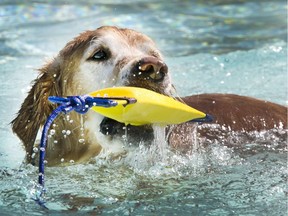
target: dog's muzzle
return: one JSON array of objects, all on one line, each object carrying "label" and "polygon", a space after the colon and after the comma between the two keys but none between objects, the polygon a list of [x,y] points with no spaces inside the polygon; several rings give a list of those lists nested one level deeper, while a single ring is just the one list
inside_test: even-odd
[{"label": "dog's muzzle", "polygon": [[[127,81],[124,85],[144,88],[163,94],[165,87],[161,82],[166,78],[168,72],[168,68],[166,64],[161,60],[157,58],[152,56],[147,56],[149,57],[144,57],[134,63],[129,73]],[[153,130],[151,125],[137,126],[126,125],[109,118],[104,117],[100,125],[100,132],[105,135],[113,137],[122,137],[126,135],[129,136],[125,139],[129,142],[138,143],[142,141],[149,142],[151,143],[154,137]]]}]

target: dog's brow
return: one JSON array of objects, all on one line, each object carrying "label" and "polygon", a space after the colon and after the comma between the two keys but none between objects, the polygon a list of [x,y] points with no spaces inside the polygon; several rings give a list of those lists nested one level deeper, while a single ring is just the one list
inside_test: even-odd
[{"label": "dog's brow", "polygon": [[89,43],[89,45],[87,51],[88,55],[89,55],[96,51],[97,49],[101,48],[108,49],[109,46],[102,39],[98,37],[93,37]]},{"label": "dog's brow", "polygon": [[105,45],[105,43],[102,39],[98,37],[94,37],[90,42],[90,47],[92,48],[101,46]]},{"label": "dog's brow", "polygon": [[[95,49],[95,47],[113,48],[113,46],[121,44],[123,45],[123,43],[116,43],[115,45],[115,38],[112,38],[112,40],[109,36],[103,37],[99,36],[101,37],[95,37],[90,41],[90,45],[92,49]],[[116,41],[118,41],[117,38]]]},{"label": "dog's brow", "polygon": [[95,36],[90,40],[89,45],[94,45],[92,44],[96,42],[94,41],[96,41],[98,37],[96,36]]}]

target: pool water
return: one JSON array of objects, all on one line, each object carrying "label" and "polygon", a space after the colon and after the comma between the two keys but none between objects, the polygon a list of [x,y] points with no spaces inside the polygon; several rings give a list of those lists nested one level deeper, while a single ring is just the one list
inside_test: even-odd
[{"label": "pool water", "polygon": [[0,107],[0,215],[40,215],[49,213],[53,215],[235,215],[287,215],[287,131],[283,129],[248,133],[249,139],[245,139],[239,134],[233,134],[230,147],[224,146],[221,138],[204,148],[200,139],[192,144],[198,147],[191,155],[180,155],[170,151],[168,147],[158,139],[150,148],[141,145],[124,159],[111,161],[101,156],[91,159],[90,163],[59,167],[46,167],[46,205],[49,210],[40,207],[32,199],[37,191],[37,168],[23,163],[24,151],[19,140],[12,132],[9,123],[15,116],[31,85],[31,81],[37,77],[36,69],[57,53],[67,42],[84,30],[97,28],[102,25],[114,25],[135,29],[148,35],[154,39],[164,54],[178,92],[182,96],[207,92],[233,93],[255,97],[287,106],[287,2],[283,0],[265,1],[250,0],[184,1],[152,1],[148,0],[68,1],[30,1],[24,4],[20,1],[2,0],[0,4]]}]

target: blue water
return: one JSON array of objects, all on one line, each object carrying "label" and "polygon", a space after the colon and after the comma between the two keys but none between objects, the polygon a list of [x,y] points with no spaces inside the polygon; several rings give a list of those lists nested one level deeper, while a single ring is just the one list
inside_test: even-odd
[{"label": "blue water", "polygon": [[205,148],[198,143],[199,150],[188,156],[178,155],[168,150],[166,158],[158,158],[155,152],[142,146],[139,150],[125,159],[118,161],[109,161],[104,158],[93,158],[90,163],[65,167],[47,168],[47,193],[46,197],[48,212],[38,206],[31,200],[36,190],[37,168],[29,165],[22,164],[24,153],[21,143],[11,130],[9,123],[13,118],[30,87],[31,81],[38,76],[36,70],[59,51],[67,42],[84,30],[97,28],[102,25],[114,25],[131,28],[147,34],[154,39],[164,54],[179,95],[186,95],[207,92],[233,93],[251,96],[287,105],[287,8],[286,1],[244,1],[225,0],[209,1],[146,1],[142,0],[74,1],[23,1],[1,0],[0,5],[0,137],[0,215],[41,215],[47,213],[54,215],[76,214],[81,215],[235,215],[287,215],[287,131],[276,130],[251,133],[248,141],[236,135],[234,138],[242,144],[231,148],[221,145],[221,139]]}]

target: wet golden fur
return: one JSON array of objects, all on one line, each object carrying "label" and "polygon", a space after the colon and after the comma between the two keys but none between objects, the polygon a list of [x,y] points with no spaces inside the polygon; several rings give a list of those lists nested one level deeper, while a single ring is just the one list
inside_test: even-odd
[{"label": "wet golden fur", "polygon": [[[33,162],[34,154],[35,140],[38,132],[55,106],[47,101],[47,97],[53,95],[57,96],[78,95],[85,94],[105,87],[129,85],[147,88],[166,95],[173,95],[173,87],[167,70],[163,70],[163,80],[154,80],[148,77],[135,76],[135,66],[142,58],[151,63],[152,67],[166,67],[161,54],[151,39],[144,35],[132,30],[113,27],[102,27],[93,31],[86,31],[71,41],[60,51],[58,55],[39,70],[39,76],[34,82],[16,117],[12,122],[12,128],[24,144],[28,162]],[[47,158],[49,165],[59,164],[61,160],[85,161],[98,154],[103,149],[112,153],[121,151],[122,144],[113,135],[109,136],[99,132],[99,126],[104,118],[94,113],[81,116],[73,111],[68,117],[64,115],[57,118],[53,127],[55,134],[51,134],[47,149]],[[281,122],[285,129],[287,126],[287,108],[279,105],[244,97],[240,98],[239,109],[230,109],[228,104],[232,104],[234,100],[239,100],[239,96],[231,95],[207,94],[209,95],[199,95],[184,99],[186,103],[215,116],[218,124],[233,128],[233,130],[254,130],[269,129]],[[170,129],[169,143],[175,147],[188,145],[189,140],[185,142],[185,131],[189,132],[194,125],[190,124],[183,124]],[[146,139],[151,132],[151,127],[131,128],[130,135],[137,136],[142,133],[144,134],[140,140]],[[106,61],[94,61],[92,58],[95,52],[101,49],[105,50],[109,56]],[[247,110],[252,110],[257,103],[257,110],[251,111],[251,115],[247,117]],[[228,113],[236,110],[237,114],[231,119]],[[242,106],[248,102],[250,106]],[[215,100],[221,101],[215,105]],[[265,124],[258,119],[264,119]],[[69,130],[71,134],[64,133]],[[265,111],[268,107],[269,112]],[[271,118],[273,121],[270,125]]]}]

